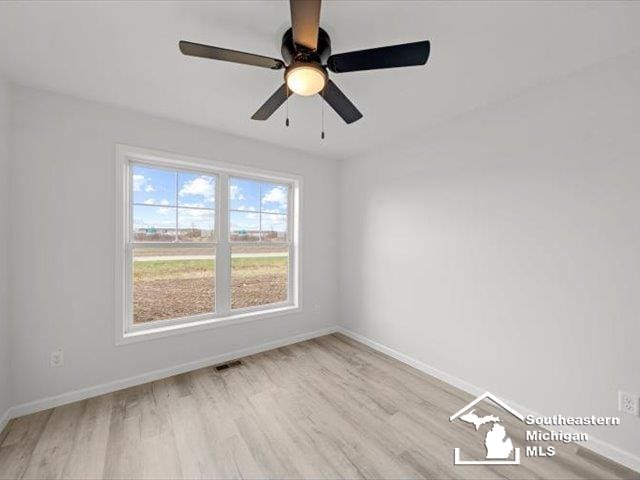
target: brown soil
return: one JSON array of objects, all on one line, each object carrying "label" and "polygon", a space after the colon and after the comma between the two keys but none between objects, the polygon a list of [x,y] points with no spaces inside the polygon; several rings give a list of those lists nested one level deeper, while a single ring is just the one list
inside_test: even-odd
[{"label": "brown soil", "polygon": [[[175,318],[213,312],[215,297],[215,283],[212,275],[206,277],[161,279],[135,279],[134,284],[134,323],[142,323],[154,320]],[[232,283],[232,309],[282,302],[287,298],[286,266],[278,266],[270,267],[264,266],[260,269],[252,268],[235,268]]]},{"label": "brown soil", "polygon": [[205,278],[184,278],[135,281],[134,286],[134,323],[141,323],[153,320],[176,318],[204,313],[213,311],[215,292],[213,277]]},{"label": "brown soil", "polygon": [[287,288],[286,273],[277,273],[265,272],[257,275],[249,275],[238,278],[234,278],[232,284],[232,309],[283,302],[287,300]]}]

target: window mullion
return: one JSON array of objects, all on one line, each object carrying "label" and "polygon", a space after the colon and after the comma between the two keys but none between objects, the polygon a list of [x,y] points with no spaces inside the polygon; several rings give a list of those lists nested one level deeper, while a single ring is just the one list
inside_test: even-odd
[{"label": "window mullion", "polygon": [[179,213],[178,206],[178,199],[179,179],[179,175],[177,171],[175,174],[176,193],[175,202],[176,207],[175,218],[175,237],[173,241],[178,242],[179,238],[178,231],[178,217]]},{"label": "window mullion", "polygon": [[229,240],[229,175],[222,173],[219,177],[219,187],[217,190],[218,198],[216,204],[218,212],[216,216],[218,240],[216,252],[216,270],[215,274],[216,282],[216,314],[223,316],[229,313],[231,304],[231,290],[230,286],[231,266],[231,254]]},{"label": "window mullion", "polygon": [[294,237],[295,229],[294,220],[295,222],[294,211],[294,186],[290,186],[288,190],[286,215],[287,213],[286,223],[287,227],[286,236],[288,243],[288,281],[287,288],[288,292],[287,297],[288,302],[297,302],[298,296],[297,270],[298,266],[298,257],[297,253],[298,249],[297,238]]},{"label": "window mullion", "polygon": [[261,182],[258,186],[259,197],[258,198],[259,206],[258,204],[259,216],[259,227],[258,242],[262,243],[263,238],[262,229],[262,185]]}]

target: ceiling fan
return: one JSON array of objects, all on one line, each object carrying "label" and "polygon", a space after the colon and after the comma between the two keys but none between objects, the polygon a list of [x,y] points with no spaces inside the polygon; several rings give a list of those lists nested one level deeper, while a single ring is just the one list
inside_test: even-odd
[{"label": "ceiling fan", "polygon": [[321,0],[290,0],[290,7],[292,26],[283,36],[281,50],[284,61],[269,57],[185,41],[179,41],[180,51],[186,55],[256,66],[277,70],[284,69],[284,82],[252,116],[253,120],[267,120],[287,99],[293,93],[304,96],[320,94],[323,98],[348,125],[362,118],[362,114],[329,77],[328,71],[337,73],[422,65],[426,64],[430,50],[430,41],[422,41],[331,55],[331,43],[329,35],[319,27]]}]

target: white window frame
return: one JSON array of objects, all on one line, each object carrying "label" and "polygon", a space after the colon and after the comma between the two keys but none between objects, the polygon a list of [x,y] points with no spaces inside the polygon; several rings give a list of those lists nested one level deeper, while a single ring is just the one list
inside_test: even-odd
[{"label": "white window frame", "polygon": [[[301,255],[300,251],[301,231],[301,199],[302,179],[300,175],[268,171],[229,163],[198,158],[177,154],[118,144],[116,148],[116,254],[115,291],[116,303],[115,340],[118,345],[189,332],[241,323],[301,311]],[[215,237],[212,242],[194,243],[190,248],[216,248],[216,299],[214,312],[173,319],[159,320],[138,324],[133,324],[132,253],[134,244],[132,233],[132,202],[130,196],[131,169],[133,164],[183,171],[192,171],[216,176],[215,203]],[[230,238],[228,198],[229,177],[288,185],[289,189],[287,220],[288,232],[287,242],[232,242]],[[236,244],[249,245],[289,245],[288,297],[285,302],[231,310],[231,290],[230,286],[231,270],[231,246]],[[138,242],[146,246],[183,247],[185,243],[155,242]]]}]

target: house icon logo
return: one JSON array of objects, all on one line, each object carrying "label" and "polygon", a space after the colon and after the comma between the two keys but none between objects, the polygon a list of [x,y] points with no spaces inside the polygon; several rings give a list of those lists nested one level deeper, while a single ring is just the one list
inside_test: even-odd
[{"label": "house icon logo", "polygon": [[520,465],[520,449],[514,447],[500,418],[494,415],[478,416],[475,412],[475,408],[480,402],[487,401],[493,403],[518,419],[524,422],[524,417],[497,397],[489,392],[485,392],[450,417],[449,421],[459,420],[469,424],[479,431],[481,426],[486,425],[488,429],[485,434],[484,443],[486,455],[484,460],[462,460],[460,448],[454,448],[454,465]]}]

